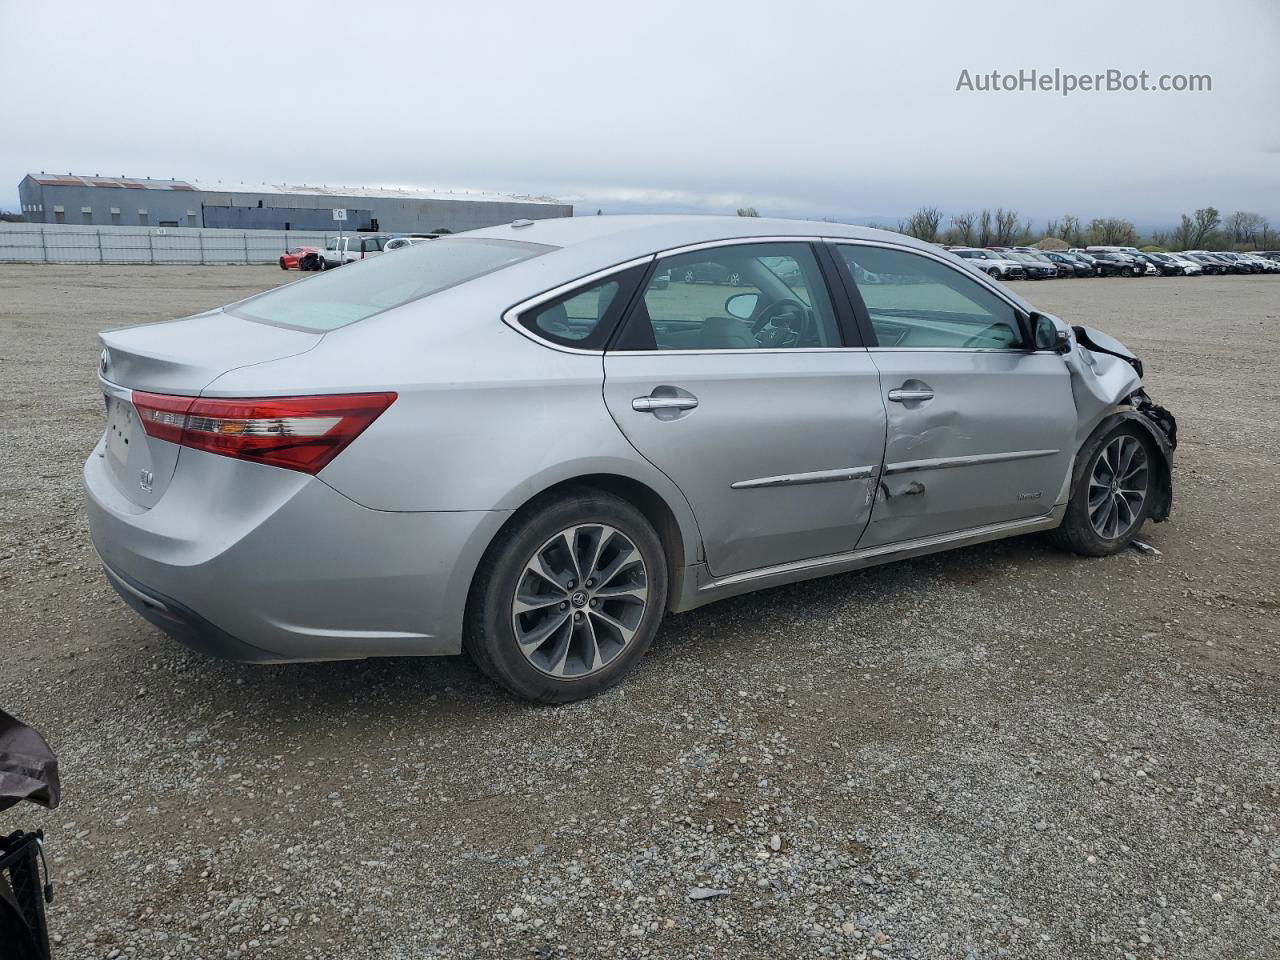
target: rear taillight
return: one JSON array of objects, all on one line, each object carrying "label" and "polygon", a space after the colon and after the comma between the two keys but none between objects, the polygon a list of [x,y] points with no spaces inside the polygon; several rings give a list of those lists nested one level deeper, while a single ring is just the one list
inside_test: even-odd
[{"label": "rear taillight", "polygon": [[396,393],[382,393],[253,399],[241,398],[199,398],[163,395],[134,391],[133,402],[147,435],[216,454],[287,468],[313,474],[320,471],[396,400]]}]

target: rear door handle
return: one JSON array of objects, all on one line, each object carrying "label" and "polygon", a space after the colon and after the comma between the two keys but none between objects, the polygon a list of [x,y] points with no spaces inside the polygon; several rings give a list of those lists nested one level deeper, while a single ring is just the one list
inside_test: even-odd
[{"label": "rear door handle", "polygon": [[692,409],[698,406],[698,398],[686,396],[646,396],[633,399],[632,408],[639,412],[654,412],[660,410],[685,410]]},{"label": "rear door handle", "polygon": [[927,388],[919,389],[896,388],[889,391],[887,397],[889,401],[901,403],[915,401],[923,401],[932,399],[935,395],[933,390]]}]

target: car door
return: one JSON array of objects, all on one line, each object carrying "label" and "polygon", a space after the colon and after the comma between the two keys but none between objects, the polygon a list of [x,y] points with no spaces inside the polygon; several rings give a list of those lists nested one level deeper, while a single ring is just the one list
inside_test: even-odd
[{"label": "car door", "polygon": [[1077,422],[1068,369],[1058,353],[1026,349],[1018,309],[990,286],[940,257],[902,247],[844,242],[834,244],[873,360],[880,373],[888,424],[883,474],[871,521],[860,546],[870,547],[1036,517],[1049,513],[1063,492],[1073,461]]},{"label": "car door", "polygon": [[716,577],[854,549],[866,525],[884,445],[885,417],[876,370],[864,348],[846,343],[845,335],[857,336],[850,314],[842,326],[813,243],[742,241],[659,257],[605,356],[604,399],[614,420],[636,450],[670,477],[687,498],[697,518],[709,570]]}]

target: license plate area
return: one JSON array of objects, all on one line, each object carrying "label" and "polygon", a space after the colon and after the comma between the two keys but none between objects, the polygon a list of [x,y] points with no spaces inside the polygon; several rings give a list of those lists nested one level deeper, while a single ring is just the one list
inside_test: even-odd
[{"label": "license plate area", "polygon": [[122,469],[128,465],[132,447],[139,441],[136,436],[141,430],[136,411],[131,403],[115,397],[105,396],[107,418],[106,433],[106,444],[108,456],[113,460],[113,466]]},{"label": "license plate area", "polygon": [[105,398],[106,422],[104,433],[104,456],[109,472],[120,492],[133,503],[148,508],[154,505],[167,487],[176,466],[178,446],[156,440],[148,436],[137,410],[127,395],[123,397],[107,394]]}]

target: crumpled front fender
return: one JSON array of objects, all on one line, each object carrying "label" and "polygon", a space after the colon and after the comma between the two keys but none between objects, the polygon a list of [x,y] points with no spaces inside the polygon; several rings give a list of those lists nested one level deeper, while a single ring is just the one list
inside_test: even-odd
[{"label": "crumpled front fender", "polygon": [[[1143,388],[1141,361],[1119,341],[1093,328],[1077,326],[1072,328],[1072,349],[1063,357],[1071,375],[1071,385],[1078,415],[1077,449],[1083,449],[1093,437],[1112,430],[1121,422],[1134,422],[1149,435],[1161,455],[1151,519],[1156,522],[1166,520],[1171,512],[1173,453],[1177,444],[1177,422],[1170,412],[1152,401]],[[1073,477],[1072,490],[1080,478]],[[1083,463],[1077,463],[1076,471],[1083,469]]]},{"label": "crumpled front fender", "polygon": [[[1071,386],[1078,416],[1077,437],[1077,450],[1105,417],[1124,404],[1129,396],[1142,388],[1140,362],[1130,354],[1126,356],[1118,351],[1099,349],[1093,337],[1097,332],[1085,327],[1074,327],[1073,349],[1063,357],[1071,375]],[[1119,343],[1107,337],[1111,344],[1123,348]]]}]

